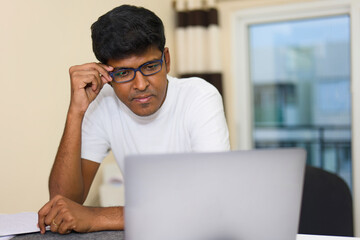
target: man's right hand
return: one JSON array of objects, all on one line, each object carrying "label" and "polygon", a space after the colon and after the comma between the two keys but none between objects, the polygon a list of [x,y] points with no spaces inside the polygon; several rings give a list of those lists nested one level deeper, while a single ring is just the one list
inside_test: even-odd
[{"label": "man's right hand", "polygon": [[106,230],[124,230],[124,207],[110,207],[106,208],[92,207],[86,207],[60,195],[58,195],[53,198],[40,209],[38,213],[38,226],[42,235],[46,231],[45,227],[49,225],[52,232],[57,232],[61,234],[67,234],[72,231],[81,232],[90,232]]},{"label": "man's right hand", "polygon": [[113,71],[113,67],[109,66],[99,63],[85,63],[87,64],[72,66],[69,70],[71,82],[71,99],[69,111],[76,113],[84,114],[87,109],[89,105],[97,96],[104,85],[112,81],[112,79],[108,72],[109,71]]}]

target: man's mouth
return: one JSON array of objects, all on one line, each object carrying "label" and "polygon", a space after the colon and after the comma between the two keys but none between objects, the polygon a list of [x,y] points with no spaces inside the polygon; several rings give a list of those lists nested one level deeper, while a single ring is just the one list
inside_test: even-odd
[{"label": "man's mouth", "polygon": [[147,103],[151,100],[152,96],[153,95],[148,95],[146,96],[137,96],[133,98],[133,101],[140,103]]}]

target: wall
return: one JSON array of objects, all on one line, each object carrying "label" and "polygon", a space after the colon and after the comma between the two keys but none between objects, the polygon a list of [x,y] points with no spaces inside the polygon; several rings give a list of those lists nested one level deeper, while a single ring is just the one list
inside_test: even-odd
[{"label": "wall", "polygon": [[[92,61],[96,61],[91,50],[90,25],[101,15],[115,7],[130,1],[108,0],[104,1],[92,0],[64,0],[60,1],[44,0],[13,0],[3,1],[0,10],[0,84],[1,88],[0,101],[1,116],[0,125],[0,157],[1,161],[0,170],[0,213],[14,213],[24,211],[37,211],[48,199],[47,183],[49,174],[63,129],[69,100],[69,83],[68,70],[70,66]],[[167,38],[167,44],[170,48],[171,53],[174,48],[173,35],[175,22],[171,0],[132,0],[131,4],[144,6],[155,12],[164,21]],[[97,202],[97,191],[92,190],[87,203],[92,204]],[[100,174],[95,184],[95,188],[99,184]],[[113,161],[111,156],[105,161]]]}]

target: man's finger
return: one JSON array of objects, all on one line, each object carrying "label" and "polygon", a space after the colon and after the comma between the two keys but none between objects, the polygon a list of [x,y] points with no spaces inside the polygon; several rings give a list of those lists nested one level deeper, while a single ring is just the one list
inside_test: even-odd
[{"label": "man's finger", "polygon": [[100,71],[99,72],[101,77],[104,77],[107,81],[108,82],[112,81],[112,77],[110,76],[109,72],[113,71],[115,69],[111,66],[108,66],[103,64],[99,64],[100,68],[96,70]]},{"label": "man's finger", "polygon": [[110,72],[114,70],[114,67],[99,63],[88,63],[81,65],[77,65],[70,68],[70,72],[85,71],[90,71],[95,70],[99,73],[97,74],[103,76],[109,81],[113,80],[112,79],[108,72]]},{"label": "man's finger", "polygon": [[112,82],[110,81],[103,76],[101,76],[101,78],[103,85],[107,83]]},{"label": "man's finger", "polygon": [[92,92],[98,93],[101,89],[104,84],[101,79],[100,75],[96,74],[98,75],[94,75],[91,79],[92,79],[91,84],[91,89],[94,91]]},{"label": "man's finger", "polygon": [[50,226],[50,230],[53,232],[58,232],[58,230],[61,224],[61,222],[59,222],[59,219],[57,223],[55,219],[54,218],[51,222]]},{"label": "man's finger", "polygon": [[45,218],[51,209],[51,205],[52,205],[51,201],[50,201],[46,204],[39,210],[38,215],[38,227],[40,228],[40,232],[43,234],[45,233],[46,229],[45,230],[46,225],[45,222]]},{"label": "man's finger", "polygon": [[75,73],[74,74],[72,77],[74,86],[72,86],[76,89],[80,89],[84,88],[85,89],[89,87],[95,92],[99,89],[101,88],[102,81],[98,72],[99,71],[94,70],[90,70],[88,71],[79,71]]},{"label": "man's finger", "polygon": [[73,229],[71,228],[71,224],[67,222],[63,221],[61,225],[59,226],[58,231],[61,234],[66,234],[70,233]]}]

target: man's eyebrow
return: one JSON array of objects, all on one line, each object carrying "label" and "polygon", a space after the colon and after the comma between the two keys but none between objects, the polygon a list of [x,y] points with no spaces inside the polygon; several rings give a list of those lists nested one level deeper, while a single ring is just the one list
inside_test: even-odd
[{"label": "man's eyebrow", "polygon": [[112,71],[120,70],[125,69],[123,70],[130,69],[135,69],[131,67],[114,67],[114,70]]},{"label": "man's eyebrow", "polygon": [[[161,55],[160,58],[155,58],[151,60],[145,62],[141,64],[137,67],[135,68],[137,68],[145,64],[150,63],[156,61],[160,61],[161,59]],[[113,71],[117,70],[126,69],[136,69],[133,67],[114,67],[114,70]]]}]

